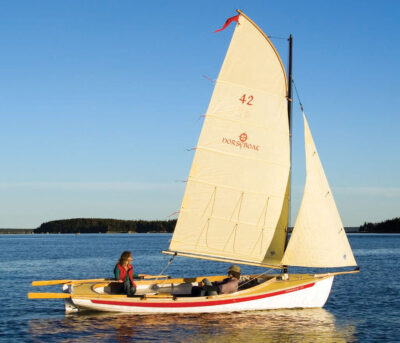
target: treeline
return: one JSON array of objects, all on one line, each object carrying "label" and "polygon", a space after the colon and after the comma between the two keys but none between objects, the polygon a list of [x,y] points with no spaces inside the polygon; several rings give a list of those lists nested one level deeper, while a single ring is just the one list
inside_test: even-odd
[{"label": "treeline", "polygon": [[396,218],[377,223],[365,223],[361,226],[360,227],[360,232],[377,233],[400,233],[400,218],[398,217]]},{"label": "treeline", "polygon": [[16,229],[12,228],[10,229],[0,229],[0,234],[32,234],[34,233],[34,229]]},{"label": "treeline", "polygon": [[150,232],[165,233],[173,232],[176,224],[176,220],[158,221],[132,220],[101,219],[85,218],[78,218],[76,219],[71,219],[51,221],[41,224],[38,228],[33,231],[36,233],[146,233]]}]

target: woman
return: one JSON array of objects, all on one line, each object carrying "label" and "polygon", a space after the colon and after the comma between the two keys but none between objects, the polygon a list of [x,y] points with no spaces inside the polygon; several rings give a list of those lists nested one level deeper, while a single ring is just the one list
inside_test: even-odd
[{"label": "woman", "polygon": [[129,296],[133,296],[136,291],[136,285],[133,278],[140,278],[138,274],[133,273],[133,268],[131,264],[132,258],[132,253],[129,251],[124,251],[121,255],[114,269],[114,275],[116,280],[120,284],[117,291],[121,294],[127,294],[129,298]]}]

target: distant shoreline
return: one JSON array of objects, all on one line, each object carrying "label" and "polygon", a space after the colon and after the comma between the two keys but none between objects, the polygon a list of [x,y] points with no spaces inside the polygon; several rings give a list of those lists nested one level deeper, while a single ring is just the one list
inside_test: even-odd
[{"label": "distant shoreline", "polygon": [[[25,229],[0,229],[0,235],[43,235],[50,234],[54,235],[59,234],[75,234],[73,233],[64,232],[44,233],[36,233],[35,234],[34,229],[29,230]],[[345,228],[347,234],[399,234],[400,232],[375,232],[353,231],[349,231]],[[142,234],[144,233],[133,232],[107,232],[103,233],[93,232],[91,233],[81,233],[84,234],[138,234]],[[170,232],[162,232],[151,231],[147,232],[144,232],[146,233],[165,234]],[[81,234],[79,233],[74,233],[77,234]]]},{"label": "distant shoreline", "polygon": [[[0,228],[0,234],[62,234],[101,233],[111,234],[114,233],[127,233],[131,234],[138,233],[173,233],[177,220],[168,220],[164,221],[158,220],[149,221],[143,220],[125,220],[94,218],[76,218],[74,219],[66,219],[47,222],[34,229]],[[358,227],[345,227],[346,233],[378,233],[387,234],[400,233],[400,218],[395,218],[378,223],[365,223]],[[289,228],[289,233],[292,233],[292,228]]]},{"label": "distant shoreline", "polygon": [[0,234],[34,234],[34,230],[36,229],[9,229],[3,228],[1,229],[0,230]]},{"label": "distant shoreline", "polygon": [[[36,229],[4,229],[0,228],[0,235],[15,234],[36,234],[34,235],[43,234],[80,234],[81,232],[74,232],[76,233],[70,232],[35,232]],[[83,233],[96,234],[100,233],[109,234],[126,234],[147,233],[168,233],[170,232],[160,231],[137,232],[123,231],[114,231],[112,232],[82,232]],[[345,229],[346,233],[383,233],[381,232],[362,232],[359,227],[346,227]],[[387,234],[390,234],[394,232],[392,232],[387,232]]]}]

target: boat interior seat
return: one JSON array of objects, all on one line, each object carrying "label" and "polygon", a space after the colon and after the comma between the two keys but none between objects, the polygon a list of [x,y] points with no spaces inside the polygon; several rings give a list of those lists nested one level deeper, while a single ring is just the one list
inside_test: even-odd
[{"label": "boat interior seat", "polygon": [[239,284],[238,288],[239,290],[243,290],[254,287],[260,283],[258,279],[256,278],[252,279],[248,278],[242,278],[239,280]]},{"label": "boat interior seat", "polygon": [[269,277],[264,276],[260,277],[246,276],[242,276],[239,281],[239,290],[243,290],[251,288],[265,282],[270,280],[274,278],[274,276],[267,276]]}]

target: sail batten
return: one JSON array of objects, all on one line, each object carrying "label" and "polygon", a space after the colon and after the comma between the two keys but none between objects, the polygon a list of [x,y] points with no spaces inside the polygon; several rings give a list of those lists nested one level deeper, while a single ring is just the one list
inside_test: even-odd
[{"label": "sail batten", "polygon": [[[228,156],[232,156],[236,157],[237,155],[233,153],[223,152],[219,151],[215,149],[199,146],[195,149],[197,150],[201,150],[215,153]],[[240,158],[245,159],[259,161],[273,165],[283,167],[281,168],[286,168],[287,166],[286,164],[274,162],[267,162],[264,160],[250,156],[245,156]]]},{"label": "sail batten", "polygon": [[[224,117],[220,115],[211,113],[207,113],[207,117],[210,118],[212,118],[220,120],[224,120],[224,121],[233,123],[242,124],[244,120],[240,120],[231,118]],[[253,125],[251,123],[247,123],[248,128],[249,127],[252,127],[257,129],[261,129],[266,131],[266,135],[268,132],[269,131],[277,131],[276,127],[275,129],[269,126]],[[285,133],[285,129],[280,132]],[[229,113],[226,113],[226,115],[229,115]]]},{"label": "sail batten", "polygon": [[[236,27],[211,98],[193,160],[183,199],[179,216],[169,250],[193,255],[232,260],[237,259],[258,265],[278,264],[283,254],[285,238],[282,233],[284,222],[282,216],[285,203],[290,164],[289,128],[287,114],[287,88],[286,75],[280,59],[271,43],[259,28],[240,12],[239,23]],[[260,225],[259,218],[266,224]],[[266,211],[266,199],[268,199],[268,207]]]},{"label": "sail batten", "polygon": [[320,268],[355,266],[357,265],[349,243],[338,211],[330,188],[326,177],[305,116],[303,112],[306,156],[306,182],[303,197],[296,222],[281,264],[287,265],[307,267],[322,267]]},{"label": "sail batten", "polygon": [[[280,95],[277,94],[264,89],[256,88],[248,86],[246,86],[247,89],[251,91],[257,91],[267,96],[276,97],[276,98],[280,98]],[[240,87],[241,87],[244,85],[231,82],[224,80],[217,80],[216,79],[215,84],[223,84],[235,86]]]},{"label": "sail batten", "polygon": [[[203,180],[190,177],[188,181],[188,182],[199,183],[206,185],[213,186],[218,186],[218,188],[226,189],[228,190],[232,190],[243,191],[243,188],[233,187],[235,186],[229,185],[225,185],[221,183],[217,184],[216,183],[206,182]],[[258,191],[253,191],[249,189],[245,189],[246,194],[261,195],[265,194],[266,193]],[[275,193],[277,194],[270,192],[268,196],[271,197],[278,198],[282,198],[281,194]]]},{"label": "sail batten", "polygon": [[259,227],[261,227],[265,230],[271,230],[275,231],[276,227],[274,226],[266,226],[258,225],[253,222],[246,222],[242,220],[237,220],[229,219],[221,217],[213,216],[211,216],[207,218],[228,222],[235,225],[239,224],[243,224],[251,226],[255,226],[258,230]]}]

